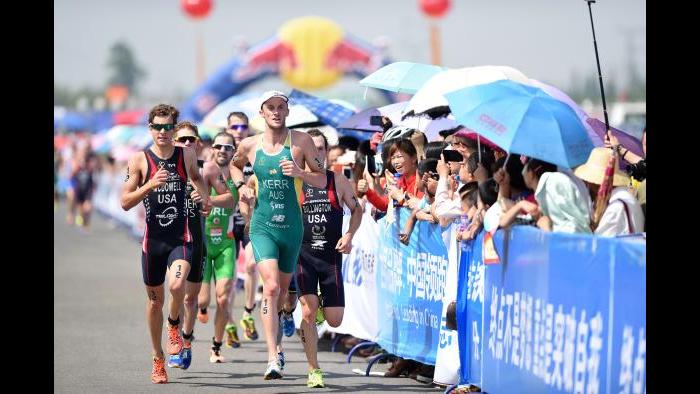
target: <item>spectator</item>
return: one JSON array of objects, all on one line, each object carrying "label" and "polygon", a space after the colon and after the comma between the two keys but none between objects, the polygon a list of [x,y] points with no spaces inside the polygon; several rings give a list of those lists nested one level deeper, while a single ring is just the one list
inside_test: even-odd
[{"label": "spectator", "polygon": [[582,191],[567,174],[556,171],[556,165],[536,159],[531,159],[524,165],[523,176],[527,187],[535,191],[535,197],[539,206],[523,200],[516,204],[517,209],[522,209],[533,216],[540,228],[547,231],[574,233],[590,233],[591,204],[590,196],[586,191]]},{"label": "spectator", "polygon": [[422,199],[415,199],[409,200],[408,207],[412,209],[411,215],[405,223],[403,232],[399,236],[400,241],[406,245],[408,245],[416,220],[421,220],[433,223],[437,223],[437,218],[433,216],[430,209],[433,202],[437,186],[437,180],[439,177],[436,171],[437,159],[423,159],[418,166],[418,171],[420,178],[419,188],[423,191],[424,195]]},{"label": "spectator", "polygon": [[[614,171],[613,180],[613,187],[608,204],[595,230],[595,235],[608,236],[615,236],[628,234],[641,233],[644,227],[644,215],[640,204],[631,192],[628,186],[630,182],[629,176],[621,171],[616,164]],[[595,201],[600,187],[603,181],[607,165],[610,158],[611,150],[601,147],[593,149],[586,163],[576,168],[575,175],[582,179],[588,188],[591,198]]]},{"label": "spectator", "polygon": [[387,193],[388,197],[379,195],[375,190],[369,189],[366,193],[368,200],[378,209],[386,212],[389,201],[389,197],[400,205],[406,205],[409,199],[414,197],[421,198],[423,194],[422,190],[418,190],[417,161],[417,153],[414,146],[409,139],[400,139],[393,144],[388,150],[391,165],[395,172],[401,175],[395,183],[392,174],[389,170],[385,171],[387,185]]}]

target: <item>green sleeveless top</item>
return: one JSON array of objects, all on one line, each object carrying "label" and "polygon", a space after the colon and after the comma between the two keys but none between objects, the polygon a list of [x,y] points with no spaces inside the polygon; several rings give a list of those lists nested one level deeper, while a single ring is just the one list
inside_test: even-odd
[{"label": "green sleeveless top", "polygon": [[253,167],[257,180],[257,194],[256,205],[253,211],[250,228],[251,233],[263,230],[286,233],[291,230],[295,232],[303,232],[303,226],[300,200],[303,183],[301,179],[283,175],[280,163],[281,159],[293,160],[291,150],[291,131],[289,131],[283,147],[278,153],[271,154],[264,151],[261,136],[258,140]]},{"label": "green sleeveless top", "polygon": [[[208,248],[213,249],[209,251],[211,252],[230,247],[234,244],[233,229],[234,219],[233,215],[234,209],[216,207],[212,207],[210,214],[206,217],[205,226],[205,236]],[[226,184],[234,199],[234,204],[238,203],[238,191],[232,179],[227,179]],[[211,187],[211,196],[217,196],[216,190]]]}]

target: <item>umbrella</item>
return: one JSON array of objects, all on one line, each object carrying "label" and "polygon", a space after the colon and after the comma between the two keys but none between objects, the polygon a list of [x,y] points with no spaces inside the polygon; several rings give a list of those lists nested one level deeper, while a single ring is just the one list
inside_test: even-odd
[{"label": "umbrella", "polygon": [[529,79],[521,72],[511,67],[505,66],[480,66],[457,69],[452,69],[444,71],[435,75],[427,81],[419,91],[412,97],[408,104],[403,110],[403,115],[412,111],[416,114],[423,113],[433,108],[447,106],[448,103],[444,95],[449,92],[455,91],[465,87],[488,83],[499,80],[508,79],[527,84]]},{"label": "umbrella", "polygon": [[[645,157],[641,141],[629,134],[617,128],[611,127],[610,129],[612,133],[618,140],[621,145],[635,154],[640,157]],[[595,118],[586,118],[586,123],[591,126],[594,131],[601,139],[605,139],[606,130],[605,127],[605,123]]]},{"label": "umbrella", "polygon": [[550,85],[546,84],[534,79],[529,79],[529,85],[540,88],[552,97],[570,106],[581,120],[594,146],[599,147],[604,146],[604,142],[605,136],[598,133],[594,129],[587,121],[589,118],[588,114],[566,94],[560,90]]},{"label": "umbrella", "polygon": [[566,104],[553,98],[540,89],[507,80],[500,80],[490,83],[466,88],[446,95],[452,112],[459,123],[487,138],[509,153],[516,153],[540,159],[565,168],[572,168],[586,161],[592,149],[593,145],[576,113]]},{"label": "umbrella", "polygon": [[493,149],[497,150],[501,150],[501,148],[491,141],[475,132],[467,128],[462,129],[457,131],[454,135],[476,140],[481,144],[483,144]]},{"label": "umbrella", "polygon": [[294,89],[289,96],[291,104],[297,104],[302,105],[314,114],[322,123],[338,128],[341,123],[355,114],[355,111],[343,105],[311,95],[301,91]]},{"label": "umbrella", "polygon": [[210,126],[221,127],[228,127],[227,117],[231,112],[238,111],[245,113],[250,120],[259,113],[260,102],[259,98],[262,93],[254,92],[247,92],[241,94],[235,95],[228,98],[212,109],[203,119],[201,124]]},{"label": "umbrella", "polygon": [[380,116],[384,115],[375,107],[373,107],[364,110],[358,113],[353,115],[342,122],[338,126],[338,128],[355,130],[371,132],[383,132],[383,127],[376,125],[370,125],[370,118],[373,116]]},{"label": "umbrella", "polygon": [[383,67],[377,70],[360,81],[360,85],[400,93],[416,93],[426,81],[435,75],[448,68],[438,66],[408,62],[394,62]]}]

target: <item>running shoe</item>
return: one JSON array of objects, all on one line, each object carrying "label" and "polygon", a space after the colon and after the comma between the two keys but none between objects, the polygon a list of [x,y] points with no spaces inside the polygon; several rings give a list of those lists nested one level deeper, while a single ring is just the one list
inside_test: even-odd
[{"label": "running shoe", "polygon": [[84,220],[82,216],[80,215],[76,215],[75,222],[75,224],[79,227],[83,226],[84,222]]},{"label": "running shoe", "polygon": [[268,366],[266,371],[264,375],[264,379],[267,380],[276,379],[280,379],[282,378],[281,369],[279,365],[279,361],[277,360],[273,360],[268,362]]},{"label": "running shoe", "polygon": [[169,357],[167,366],[170,368],[182,368],[182,357],[181,359],[182,351],[180,354],[174,355],[170,355]]},{"label": "running shoe", "polygon": [[312,388],[321,388],[325,387],[325,386],[321,369],[312,369],[308,374],[307,387]]},{"label": "running shoe", "polygon": [[163,384],[168,382],[167,373],[165,369],[165,361],[163,358],[159,358],[153,357],[153,366],[151,375],[151,379],[154,384]]},{"label": "running shoe", "polygon": [[280,368],[280,370],[284,370],[285,364],[285,356],[283,352],[279,352],[278,355],[277,361],[278,361]]},{"label": "running shoe", "polygon": [[199,309],[198,312],[197,317],[200,323],[205,324],[207,323],[209,318],[206,309],[203,313],[201,309]]},{"label": "running shoe", "polygon": [[224,358],[220,353],[220,348],[216,348],[212,347],[210,351],[210,363],[222,363],[226,360]]},{"label": "running shoe", "polygon": [[255,323],[253,317],[249,315],[242,318],[239,323],[244,329],[244,336],[249,340],[258,340],[258,334],[255,327]]},{"label": "running shoe", "polygon": [[290,337],[294,334],[295,330],[295,324],[293,316],[291,313],[287,313],[283,311],[281,315],[281,325],[284,336]]},{"label": "running shoe", "polygon": [[236,348],[240,347],[240,342],[239,338],[237,334],[237,328],[235,324],[227,324],[225,328],[225,330],[227,334],[226,346],[230,348]]},{"label": "running shoe", "polygon": [[181,368],[185,370],[187,370],[191,364],[192,358],[192,354],[191,343],[185,343],[182,351],[180,354],[181,364]]},{"label": "running shoe", "polygon": [[177,326],[170,326],[169,323],[167,328],[168,334],[167,353],[171,355],[175,355],[179,354],[183,347],[183,340],[181,336]]}]

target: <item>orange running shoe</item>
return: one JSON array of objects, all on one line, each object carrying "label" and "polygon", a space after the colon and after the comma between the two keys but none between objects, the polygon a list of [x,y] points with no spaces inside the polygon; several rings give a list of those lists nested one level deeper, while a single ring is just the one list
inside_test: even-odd
[{"label": "orange running shoe", "polygon": [[168,334],[167,353],[171,355],[175,355],[179,354],[183,347],[183,340],[179,333],[178,326],[172,326],[168,324]]},{"label": "orange running shoe", "polygon": [[203,313],[201,307],[198,311],[197,317],[200,323],[205,324],[208,322],[209,317],[208,316],[208,312],[207,314],[206,309]]},{"label": "orange running shoe", "polygon": [[151,375],[151,379],[154,384],[163,384],[168,382],[167,373],[165,369],[165,361],[163,358],[159,358],[153,357],[153,367]]}]

